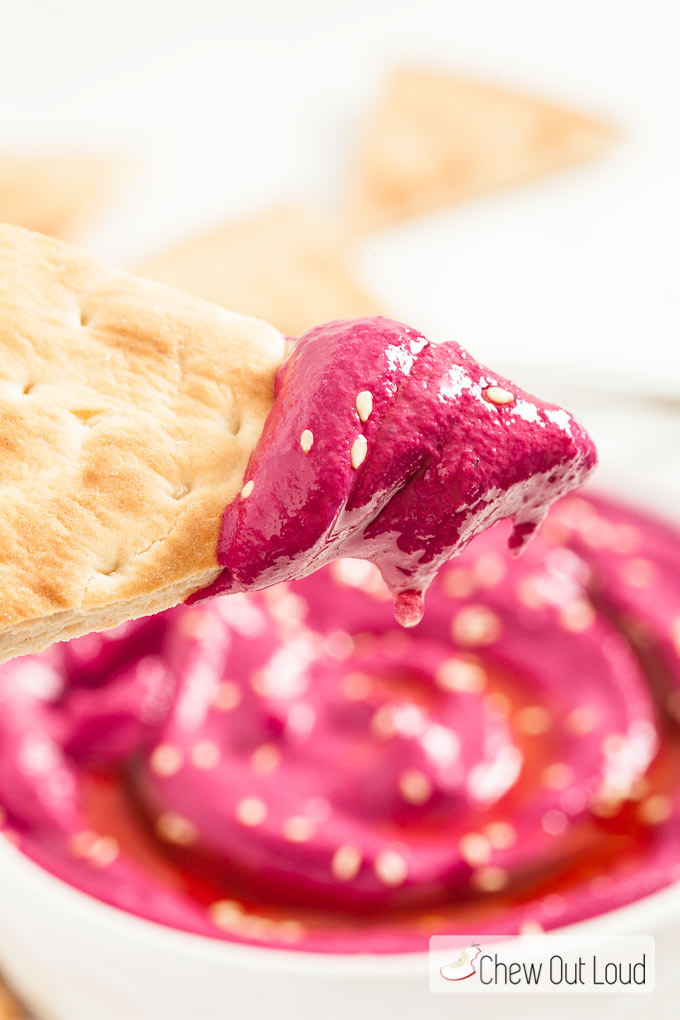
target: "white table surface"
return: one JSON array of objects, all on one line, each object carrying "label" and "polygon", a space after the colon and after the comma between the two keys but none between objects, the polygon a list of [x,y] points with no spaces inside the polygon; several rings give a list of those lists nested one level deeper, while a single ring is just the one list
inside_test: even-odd
[{"label": "white table surface", "polygon": [[139,155],[144,168],[120,208],[84,246],[102,257],[126,263],[186,231],[290,197],[333,199],[346,179],[356,124],[385,69],[400,61],[423,63],[504,81],[612,118],[627,131],[626,141],[600,161],[511,192],[497,194],[368,238],[358,255],[362,273],[388,309],[434,336],[458,338],[482,359],[508,371],[545,364],[574,377],[670,395],[680,392],[678,266],[680,229],[678,100],[680,96],[680,6],[672,0],[562,0],[464,0],[349,0],[333,4],[310,0],[192,1],[119,0],[107,5],[81,0],[0,0],[0,136],[8,146],[122,145]]}]

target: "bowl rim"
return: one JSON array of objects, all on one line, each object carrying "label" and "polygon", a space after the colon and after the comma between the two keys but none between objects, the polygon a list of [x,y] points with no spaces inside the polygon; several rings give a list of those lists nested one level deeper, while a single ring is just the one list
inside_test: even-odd
[{"label": "bowl rim", "polygon": [[[51,873],[26,855],[12,842],[0,833],[0,884],[15,879],[22,885],[30,884],[43,913],[48,904],[60,912],[67,911],[79,920],[129,941],[130,946],[142,945],[156,951],[220,966],[234,965],[251,972],[273,972],[319,978],[409,978],[428,972],[428,951],[389,953],[339,953],[313,952],[293,947],[282,949],[257,946],[184,931],[141,917],[91,896]],[[574,934],[608,935],[613,934],[657,934],[658,930],[669,924],[677,926],[680,913],[680,879],[629,904],[600,913],[591,918],[549,931],[545,935]],[[59,930],[66,930],[63,919]]]},{"label": "bowl rim", "polygon": [[[223,966],[231,964],[252,972],[275,972],[301,976],[328,977],[408,978],[428,972],[428,950],[391,953],[343,953],[303,950],[294,946],[278,949],[188,932],[141,917],[80,890],[33,860],[0,831],[0,887],[14,875],[21,884],[30,886],[43,905],[48,903],[114,935],[178,956]],[[665,886],[619,907],[604,911],[584,920],[550,930],[545,934],[653,934],[671,924],[677,931],[680,915],[680,877]],[[666,505],[659,508],[657,493],[637,492],[631,497],[630,486],[613,484],[610,478],[605,485],[598,480],[587,488],[595,497],[614,498],[632,510],[653,515],[672,527],[679,528],[678,514]]]}]

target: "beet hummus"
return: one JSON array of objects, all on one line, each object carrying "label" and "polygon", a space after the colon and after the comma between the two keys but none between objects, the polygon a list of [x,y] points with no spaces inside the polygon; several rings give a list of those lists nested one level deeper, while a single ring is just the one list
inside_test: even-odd
[{"label": "beet hummus", "polygon": [[207,591],[193,596],[193,603],[208,595],[252,590],[304,576],[338,557],[359,557],[376,563],[395,599],[395,613],[400,623],[410,626],[421,620],[423,594],[442,564],[461,551],[476,534],[504,517],[513,519],[509,545],[518,552],[539,525],[551,503],[583,482],[597,462],[594,446],[585,432],[565,410],[537,399],[481,365],[455,342],[431,343],[409,326],[380,317],[337,321],[312,329],[296,342],[278,374],[275,401],[247,471],[241,498],[226,507],[218,547],[218,560],[225,570]]},{"label": "beet hummus", "polygon": [[0,815],[4,833],[29,857],[72,886],[131,913],[178,929],[252,944],[327,952],[422,951],[433,934],[537,931],[571,923],[641,897],[680,878],[680,533],[653,518],[595,496],[566,496],[551,509],[540,532],[517,559],[506,550],[525,546],[550,504],[585,478],[596,458],[590,440],[565,411],[537,400],[481,366],[455,344],[434,345],[410,328],[382,319],[329,324],[297,341],[279,376],[275,405],[249,465],[241,496],[224,514],[219,554],[225,570],[208,594],[229,593],[0,665]]}]

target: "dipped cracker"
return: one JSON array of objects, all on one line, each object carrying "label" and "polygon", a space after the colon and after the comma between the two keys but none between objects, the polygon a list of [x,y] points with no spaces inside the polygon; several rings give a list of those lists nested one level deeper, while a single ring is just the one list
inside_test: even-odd
[{"label": "dipped cracker", "polygon": [[1,226],[0,241],[0,660],[37,650],[49,644],[168,608],[217,576],[216,547],[222,511],[241,489],[246,465],[274,400],[274,374],[284,355],[284,339],[274,326],[229,312],[163,286],[134,277],[73,251],[62,243],[14,227]]}]

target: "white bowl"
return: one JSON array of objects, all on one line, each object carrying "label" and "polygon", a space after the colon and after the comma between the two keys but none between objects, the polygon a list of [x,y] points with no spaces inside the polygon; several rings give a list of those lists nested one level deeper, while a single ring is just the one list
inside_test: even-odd
[{"label": "white bowl", "polygon": [[[341,955],[258,948],[184,933],[133,916],[79,892],[32,862],[12,845],[0,837],[0,967],[39,1020],[266,1020],[364,1020],[378,1016],[398,1020],[448,1020],[474,1007],[476,1020],[499,1017],[527,1020],[579,1016],[579,1020],[609,1016],[621,1018],[637,1016],[641,1010],[657,1019],[677,1017],[680,974],[676,959],[680,938],[680,882],[627,906],[563,930],[575,933],[654,935],[656,939],[656,990],[649,998],[628,994],[602,996],[586,995],[489,995],[465,1000],[463,1007],[448,995],[434,995],[429,990],[427,954]],[[579,396],[553,387],[550,398],[562,400],[591,428],[608,467],[599,475],[606,487],[644,502],[657,511],[680,505],[680,449],[675,464],[669,464],[673,447],[669,443],[655,451],[663,456],[664,474],[660,489],[659,466],[650,441],[668,436],[670,420],[677,430],[677,413],[660,405],[657,410],[601,392]],[[639,427],[630,419],[638,413]],[[628,428],[623,444],[621,429]]]},{"label": "white bowl", "polygon": [[[322,954],[252,947],[185,933],[137,918],[81,893],[37,866],[5,839],[0,839],[0,965],[38,1020],[266,1020],[366,1020],[375,1016],[401,1020],[451,1020],[461,1008],[450,996],[430,993],[427,954],[353,955]],[[564,995],[479,996],[464,1003],[475,1010],[475,1020],[515,1017],[530,1020],[579,1015],[580,1020],[606,1015],[621,1018],[637,1016],[641,1008],[656,1020],[677,1015],[680,978],[676,960],[680,934],[680,882],[632,904],[563,930],[567,933],[650,934],[656,937],[656,991],[643,999],[634,994],[598,995]]]}]

